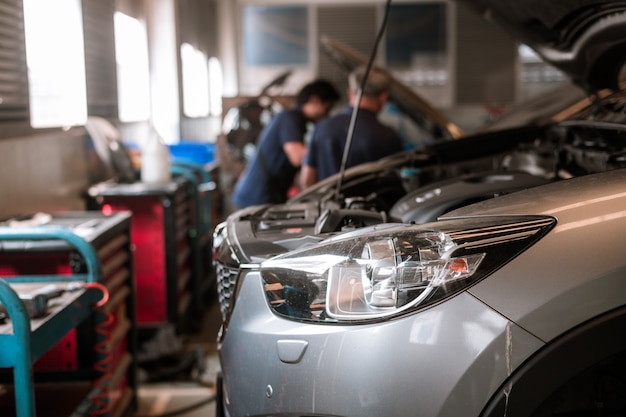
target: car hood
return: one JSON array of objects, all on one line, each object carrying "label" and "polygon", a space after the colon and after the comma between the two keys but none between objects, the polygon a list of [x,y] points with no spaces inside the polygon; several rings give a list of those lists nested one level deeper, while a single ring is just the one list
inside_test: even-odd
[{"label": "car hood", "polygon": [[[396,78],[391,72],[386,71],[391,81],[390,100],[420,127],[431,133],[434,138],[456,139],[464,135],[461,128],[414,91]],[[323,34],[319,40],[325,53],[335,62],[347,71],[351,71],[358,66],[367,64],[368,57],[350,46]]]},{"label": "car hood", "polygon": [[594,92],[604,88],[618,90],[620,70],[626,56],[626,1],[587,0],[548,1],[544,0],[455,0],[459,3],[466,4],[486,19],[501,27],[516,39],[534,49],[543,59],[569,75],[573,81],[589,92]]},{"label": "car hood", "polygon": [[[527,126],[504,131],[470,135],[458,140],[441,141],[419,150],[401,152],[380,160],[355,166],[346,170],[341,187],[338,185],[339,173],[315,184],[283,204],[270,204],[254,206],[238,210],[229,215],[219,230],[214,246],[219,252],[216,258],[225,264],[256,264],[273,256],[316,243],[334,234],[377,224],[405,220],[386,214],[393,212],[393,205],[408,194],[403,170],[422,170],[427,182],[436,180],[438,175],[448,178],[458,171],[483,171],[492,167],[494,160],[501,160],[504,155],[534,143],[541,134],[543,127]],[[491,181],[483,180],[472,180],[481,190]],[[470,185],[466,185],[468,194],[476,193]],[[543,182],[542,178],[535,178],[534,182]],[[412,195],[421,191],[411,190]],[[462,201],[467,197],[459,196]],[[451,198],[443,194],[442,198]]]}]

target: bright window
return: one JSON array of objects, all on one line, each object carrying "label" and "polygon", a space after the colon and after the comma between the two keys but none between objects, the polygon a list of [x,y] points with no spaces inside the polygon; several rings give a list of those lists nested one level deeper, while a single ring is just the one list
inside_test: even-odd
[{"label": "bright window", "polygon": [[531,48],[526,45],[522,44],[518,46],[518,53],[519,59],[522,65],[521,71],[522,81],[525,83],[545,83],[562,82],[566,80],[566,76],[559,70],[553,66],[543,61],[541,57],[534,52]]},{"label": "bright window", "polygon": [[206,117],[209,113],[209,72],[207,59],[205,54],[198,50],[188,43],[182,43],[181,48],[182,72],[183,94],[183,108],[184,114],[188,117]]},{"label": "bright window", "polygon": [[426,2],[414,4],[401,4],[391,5],[385,46],[387,66],[402,73],[402,78],[406,83],[416,87],[446,86],[449,82],[447,35],[447,14],[446,3],[438,2]]},{"label": "bright window", "polygon": [[442,2],[426,2],[415,4],[395,4],[390,7],[386,38],[386,64],[395,67],[409,67],[416,64],[422,56],[438,56],[445,55],[447,50],[447,28],[446,21],[447,15],[446,4]]},{"label": "bright window", "polygon": [[149,119],[151,113],[150,108],[150,78],[147,36],[145,26],[138,20],[117,11],[114,18],[115,28],[115,38],[118,90],[119,119],[123,122],[145,121]]},{"label": "bright window", "polygon": [[31,126],[37,128],[67,126],[85,123],[87,118],[85,67],[81,1],[77,0],[23,0],[28,71]]},{"label": "bright window", "polygon": [[249,66],[272,65],[304,65],[309,63],[308,41],[309,37],[308,28],[308,11],[306,7],[292,6],[246,6],[243,10],[243,48],[245,61]]},{"label": "bright window", "polygon": [[213,116],[220,116],[222,113],[222,98],[223,92],[222,88],[223,84],[223,79],[222,68],[219,59],[212,57],[209,60],[209,78],[210,110],[210,114]]}]

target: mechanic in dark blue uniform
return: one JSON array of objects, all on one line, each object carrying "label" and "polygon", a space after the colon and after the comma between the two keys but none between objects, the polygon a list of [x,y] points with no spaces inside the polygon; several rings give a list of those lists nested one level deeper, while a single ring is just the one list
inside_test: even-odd
[{"label": "mechanic in dark blue uniform", "polygon": [[300,167],[306,151],[304,140],[307,122],[317,122],[327,116],[340,96],[334,86],[325,80],[317,80],[304,86],[297,95],[295,106],[276,115],[261,132],[257,141],[256,152],[247,165],[233,192],[232,201],[236,208],[269,203],[281,203],[286,201],[288,189],[292,186],[295,177]]},{"label": "mechanic in dark blue uniform", "polygon": [[[402,140],[395,130],[381,123],[378,119],[379,112],[384,108],[389,96],[390,80],[386,73],[378,68],[372,67],[369,72],[358,107],[358,111],[353,136],[346,163],[346,168],[363,163],[377,160],[381,158],[403,150]],[[353,107],[356,103],[358,90],[365,74],[365,67],[359,67],[350,74],[348,94],[350,105],[341,112],[318,123],[315,128],[303,165],[301,175],[301,187],[305,188],[319,181],[339,172],[350,123]]]}]

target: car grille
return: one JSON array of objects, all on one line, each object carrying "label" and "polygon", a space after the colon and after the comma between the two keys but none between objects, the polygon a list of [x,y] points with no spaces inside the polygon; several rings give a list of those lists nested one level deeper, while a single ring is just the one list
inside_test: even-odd
[{"label": "car grille", "polygon": [[239,274],[239,269],[226,266],[219,262],[215,262],[215,268],[217,279],[217,287],[218,299],[220,304],[220,308],[223,320],[227,322],[230,314],[231,304],[235,289],[237,278]]}]

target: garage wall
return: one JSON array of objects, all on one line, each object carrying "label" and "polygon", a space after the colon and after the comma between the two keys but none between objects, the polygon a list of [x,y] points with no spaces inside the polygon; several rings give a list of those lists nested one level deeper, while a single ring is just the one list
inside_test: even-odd
[{"label": "garage wall", "polygon": [[[377,27],[377,7],[370,5],[361,6],[324,6],[319,8],[317,12],[317,30],[320,36],[325,35],[335,39],[339,39],[364,55],[369,56],[375,43],[376,31],[372,29]],[[348,87],[347,79],[344,71],[325,54],[318,45],[318,62],[317,71],[319,76],[332,81],[343,95]]]},{"label": "garage wall", "polygon": [[[445,71],[446,82],[442,83],[413,83],[412,79],[416,75],[414,70],[399,71],[397,75],[440,109],[453,109],[459,106],[475,105],[481,106],[485,103],[509,103],[517,100],[517,45],[500,29],[485,22],[472,11],[453,1],[446,1],[448,13],[448,36],[447,53],[435,63],[423,62],[417,70],[424,73]],[[261,83],[279,73],[285,68],[247,67],[241,59],[240,41],[241,27],[240,17],[242,9],[248,5],[289,6],[296,4],[308,7],[313,22],[310,36],[315,40],[325,34],[337,39],[368,55],[371,51],[383,16],[385,2],[378,0],[353,1],[349,0],[335,1],[316,0],[282,1],[240,0],[236,2],[222,0],[222,6],[227,3],[230,11],[236,18],[237,25],[221,29],[220,36],[231,37],[233,43],[239,45],[237,50],[221,50],[225,65],[236,65],[231,72],[225,66],[225,73],[228,78],[236,75],[241,94],[253,94],[254,81]],[[344,76],[321,50],[318,45],[314,45],[313,68],[295,68],[288,88],[294,90],[305,81],[317,75],[330,79],[343,89],[345,85]],[[379,47],[379,56],[384,56],[384,42]],[[397,2],[419,4],[419,0]]]},{"label": "garage wall", "polygon": [[48,133],[0,140],[0,218],[43,211],[83,210],[85,206],[84,194],[90,184],[111,177],[98,157],[84,129],[80,127],[64,131],[52,131]]},{"label": "garage wall", "polygon": [[456,55],[455,65],[456,83],[455,104],[460,105],[479,103],[488,103],[494,105],[504,103],[510,103],[516,101],[517,70],[517,46],[510,37],[498,28],[486,22],[474,12],[459,3],[456,14]]}]

